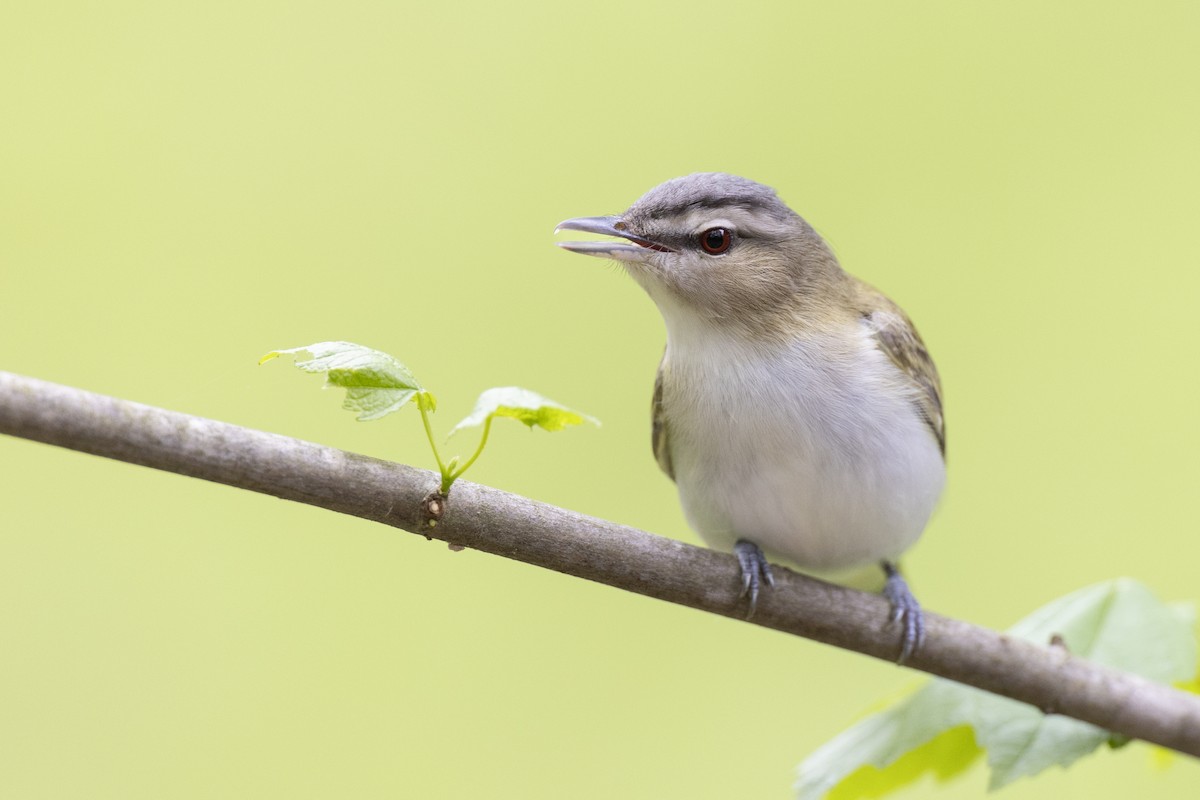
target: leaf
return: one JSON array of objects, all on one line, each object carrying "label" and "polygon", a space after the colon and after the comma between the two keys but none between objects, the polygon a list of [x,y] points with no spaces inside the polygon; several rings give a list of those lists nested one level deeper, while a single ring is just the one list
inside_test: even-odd
[{"label": "leaf", "polygon": [[260,364],[284,354],[311,353],[312,358],[308,360],[297,360],[294,366],[305,371],[315,373],[326,373],[326,386],[340,387],[347,391],[342,408],[359,413],[357,419],[361,421],[374,420],[399,410],[415,398],[431,410],[435,404],[432,395],[425,391],[406,366],[388,354],[353,343],[334,341],[275,351],[261,357]]},{"label": "leaf", "polygon": [[855,798],[881,798],[898,787],[906,786],[920,779],[929,770],[940,784],[966,771],[982,751],[975,742],[971,727],[964,725],[947,729],[923,744],[899,757],[884,770],[871,765],[864,765],[848,776],[826,796],[831,800],[851,800]]},{"label": "leaf", "polygon": [[532,391],[518,387],[499,387],[486,390],[480,395],[472,412],[451,430],[449,436],[453,435],[463,428],[480,425],[495,417],[508,417],[516,419],[531,428],[537,426],[551,432],[586,422],[596,425],[600,424],[598,420],[565,407]]},{"label": "leaf", "polygon": [[[828,796],[840,799],[879,797],[931,773],[940,781],[963,771],[983,752],[991,769],[991,790],[1054,765],[1066,766],[1110,740],[1110,733],[1087,723],[1060,716],[1049,716],[1026,704],[941,679],[933,679],[906,699],[861,721],[814,752],[798,769],[797,797],[807,800]],[[1166,684],[1195,677],[1197,657],[1191,610],[1158,602],[1146,587],[1130,579],[1118,579],[1076,591],[1041,608],[1010,629],[1010,635],[1043,644],[1057,633],[1073,654]]]}]

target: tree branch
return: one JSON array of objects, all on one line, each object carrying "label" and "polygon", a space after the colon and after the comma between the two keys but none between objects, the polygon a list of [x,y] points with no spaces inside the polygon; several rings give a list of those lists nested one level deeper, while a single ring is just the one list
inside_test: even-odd
[{"label": "tree branch", "polygon": [[[732,557],[462,480],[457,482],[436,527],[430,527],[427,497],[439,486],[438,474],[290,438],[121,400],[0,371],[0,432],[297,501],[379,522],[456,545],[496,554],[655,598],[739,619],[746,611],[739,597],[739,570]],[[1200,756],[1200,698],[1074,657],[1061,648],[1041,647],[963,622],[926,613],[926,641],[909,666],[1195,756]],[[775,588],[761,597],[752,623],[891,661],[898,655],[899,633],[887,620],[888,607],[885,599],[778,569]]]}]

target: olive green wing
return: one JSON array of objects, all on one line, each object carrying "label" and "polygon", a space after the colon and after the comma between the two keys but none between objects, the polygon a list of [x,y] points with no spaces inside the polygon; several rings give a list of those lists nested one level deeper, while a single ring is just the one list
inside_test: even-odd
[{"label": "olive green wing", "polygon": [[668,442],[668,432],[663,407],[663,392],[664,374],[668,368],[664,356],[660,364],[656,377],[651,407],[652,423],[652,448],[658,464],[664,473],[674,481],[674,474]]},{"label": "olive green wing", "polygon": [[879,347],[912,383],[919,390],[915,401],[918,410],[936,438],[944,457],[946,438],[940,379],[935,365],[924,343],[912,323],[900,308],[879,294],[884,304],[864,315]]}]

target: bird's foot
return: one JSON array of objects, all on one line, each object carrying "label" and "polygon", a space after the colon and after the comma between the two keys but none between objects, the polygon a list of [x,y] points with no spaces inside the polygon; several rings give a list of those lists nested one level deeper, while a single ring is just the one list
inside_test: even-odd
[{"label": "bird's foot", "polygon": [[764,580],[767,585],[774,587],[775,583],[769,563],[759,546],[752,542],[741,538],[735,543],[734,552],[741,568],[742,590],[738,598],[748,597],[749,606],[746,618],[750,619],[755,613],[760,585]]},{"label": "bird's foot", "polygon": [[882,566],[886,575],[886,582],[883,593],[891,605],[890,622],[902,624],[901,648],[897,663],[902,665],[922,646],[925,636],[923,611],[895,564],[884,560]]}]

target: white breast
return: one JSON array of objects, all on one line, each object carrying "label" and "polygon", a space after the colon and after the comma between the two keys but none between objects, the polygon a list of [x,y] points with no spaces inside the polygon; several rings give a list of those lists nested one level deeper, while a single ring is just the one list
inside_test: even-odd
[{"label": "white breast", "polygon": [[785,559],[806,570],[830,574],[897,557],[918,539],[945,484],[944,462],[935,438],[913,404],[914,392],[895,365],[877,348],[865,326],[847,336],[810,337],[770,348],[711,333],[706,326],[682,326],[670,319],[663,402],[676,481],[687,520],[712,547],[729,550],[739,537],[754,541],[772,557]]}]

